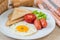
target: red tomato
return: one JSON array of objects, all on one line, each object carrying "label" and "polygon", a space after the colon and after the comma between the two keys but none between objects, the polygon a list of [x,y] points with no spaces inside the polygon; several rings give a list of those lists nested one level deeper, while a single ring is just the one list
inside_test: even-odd
[{"label": "red tomato", "polygon": [[38,31],[39,30],[42,28],[40,21],[36,19],[34,22],[34,24]]},{"label": "red tomato", "polygon": [[26,14],[24,17],[25,21],[29,23],[33,23],[33,22],[36,18],[37,17],[33,14]]},{"label": "red tomato", "polygon": [[47,23],[46,19],[42,18],[43,19],[40,19],[41,24],[44,29],[47,25]]}]

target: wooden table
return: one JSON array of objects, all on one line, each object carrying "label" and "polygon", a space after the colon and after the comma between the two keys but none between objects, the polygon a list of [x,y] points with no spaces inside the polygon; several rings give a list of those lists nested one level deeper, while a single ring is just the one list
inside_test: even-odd
[{"label": "wooden table", "polygon": [[[57,25],[55,29],[54,29],[52,33],[51,32],[48,36],[38,39],[34,39],[37,40],[60,40],[60,29]],[[13,39],[6,36],[1,33],[0,34],[0,40],[16,40],[18,39]]]}]

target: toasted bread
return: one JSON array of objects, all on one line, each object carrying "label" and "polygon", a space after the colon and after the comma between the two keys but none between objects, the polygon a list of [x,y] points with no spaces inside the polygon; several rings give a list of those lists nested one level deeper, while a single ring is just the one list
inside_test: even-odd
[{"label": "toasted bread", "polygon": [[6,23],[6,26],[9,26],[16,23],[24,20],[23,16],[26,14],[31,13],[32,13],[30,10],[22,9],[15,8],[13,12],[10,14],[9,13],[8,20]]},{"label": "toasted bread", "polygon": [[32,13],[30,10],[20,8],[19,10],[19,8],[15,8],[11,17],[11,20],[15,20],[24,16],[25,14]]},{"label": "toasted bread", "polygon": [[12,0],[13,7],[24,6],[29,6],[29,7],[34,5],[34,0]]},{"label": "toasted bread", "polygon": [[6,26],[9,26],[16,23],[24,20],[24,18],[19,18],[21,19],[17,19],[12,21],[9,19],[8,20],[6,23]]},{"label": "toasted bread", "polygon": [[12,15],[12,13],[8,15],[8,19],[10,20]]}]

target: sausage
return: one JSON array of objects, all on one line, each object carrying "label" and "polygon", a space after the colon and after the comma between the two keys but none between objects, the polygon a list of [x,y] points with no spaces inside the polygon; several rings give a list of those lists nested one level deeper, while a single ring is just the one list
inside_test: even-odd
[{"label": "sausage", "polygon": [[38,31],[39,30],[42,28],[42,27],[40,22],[37,18],[34,22],[34,24]]}]

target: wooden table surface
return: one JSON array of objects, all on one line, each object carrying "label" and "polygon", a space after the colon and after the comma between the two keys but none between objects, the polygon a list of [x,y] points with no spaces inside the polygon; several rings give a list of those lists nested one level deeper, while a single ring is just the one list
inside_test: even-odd
[{"label": "wooden table surface", "polygon": [[[60,40],[60,29],[57,25],[55,29],[54,29],[52,33],[51,32],[48,36],[38,39],[34,39],[37,40]],[[0,40],[16,40],[18,39],[13,39],[6,36],[1,33],[0,34]]]}]

